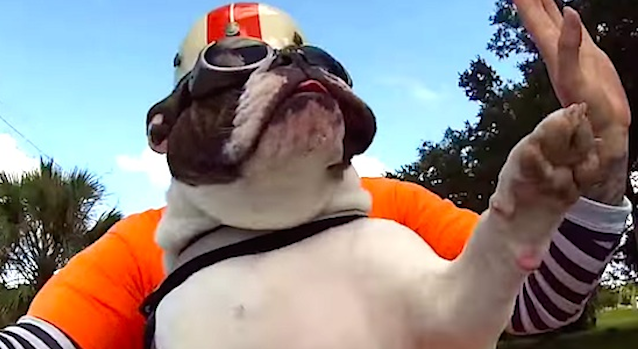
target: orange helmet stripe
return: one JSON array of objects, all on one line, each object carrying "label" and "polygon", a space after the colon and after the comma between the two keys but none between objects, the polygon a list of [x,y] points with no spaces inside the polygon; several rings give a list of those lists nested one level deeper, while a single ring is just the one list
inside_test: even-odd
[{"label": "orange helmet stripe", "polygon": [[235,21],[239,26],[239,36],[245,37],[262,38],[259,8],[258,3],[233,3],[227,6],[224,6],[208,13],[207,18],[207,42],[209,43],[220,39],[226,36],[226,29],[228,24]]}]

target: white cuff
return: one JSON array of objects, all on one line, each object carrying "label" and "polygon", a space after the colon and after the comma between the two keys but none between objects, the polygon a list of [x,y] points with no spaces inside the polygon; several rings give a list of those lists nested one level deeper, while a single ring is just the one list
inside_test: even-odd
[{"label": "white cuff", "polygon": [[570,208],[565,217],[568,220],[590,230],[603,233],[620,234],[625,230],[628,218],[632,211],[632,203],[627,197],[623,197],[623,203],[619,206],[611,206],[588,199],[584,197],[580,197],[578,201]]}]

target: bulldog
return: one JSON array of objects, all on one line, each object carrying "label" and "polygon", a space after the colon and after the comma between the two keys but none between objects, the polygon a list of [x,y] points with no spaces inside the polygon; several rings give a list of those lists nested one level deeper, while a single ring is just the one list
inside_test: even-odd
[{"label": "bulldog", "polygon": [[[208,55],[209,68],[200,65],[177,88],[171,96],[150,110],[148,118],[151,147],[165,151],[173,179],[167,194],[167,208],[156,233],[156,242],[163,248],[168,276],[204,253],[253,240],[251,253],[230,253],[207,265],[199,265],[170,286],[155,304],[151,339],[157,349],[191,348],[196,349],[349,349],[372,348],[395,349],[493,349],[513,311],[515,298],[527,274],[537,268],[564,213],[599,176],[598,147],[589,122],[586,105],[578,104],[553,112],[513,148],[500,173],[497,188],[462,254],[452,262],[440,258],[416,233],[395,222],[363,216],[372,207],[369,195],[362,189],[350,159],[368,149],[377,128],[372,110],[353,91],[346,75],[325,52],[296,48],[267,55],[250,70],[236,69],[231,76],[219,70],[213,80],[211,66],[244,67],[253,64],[231,44]],[[293,235],[304,231],[293,228],[353,214],[357,216],[295,240]],[[259,240],[288,229],[294,241],[263,249]]]}]

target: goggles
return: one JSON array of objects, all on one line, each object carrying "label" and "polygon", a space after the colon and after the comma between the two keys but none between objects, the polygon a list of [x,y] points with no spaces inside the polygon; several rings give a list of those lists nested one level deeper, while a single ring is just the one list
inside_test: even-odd
[{"label": "goggles", "polygon": [[276,61],[291,61],[291,56],[296,55],[302,58],[307,65],[320,68],[337,77],[352,87],[352,81],[350,76],[343,66],[327,52],[315,46],[293,46],[282,49],[275,49],[264,42],[256,39],[231,37],[218,42],[211,43],[202,50],[193,70],[183,78],[188,79],[189,89],[193,97],[201,97],[231,87],[244,84],[252,72],[264,67],[268,68]]}]

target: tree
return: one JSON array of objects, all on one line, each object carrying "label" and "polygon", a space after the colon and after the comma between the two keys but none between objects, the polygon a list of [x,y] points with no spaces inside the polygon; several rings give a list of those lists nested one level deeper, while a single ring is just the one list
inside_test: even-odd
[{"label": "tree", "polygon": [[95,176],[84,170],[76,169],[69,172],[62,171],[52,160],[41,160],[38,169],[15,176],[0,171],[0,315],[0,324],[14,321],[25,312],[33,297],[54,274],[60,268],[66,264],[71,257],[98,239],[114,224],[123,217],[116,209],[104,210],[105,188]]},{"label": "tree", "polygon": [[478,102],[481,106],[476,124],[466,123],[464,129],[458,130],[447,129],[441,142],[424,142],[418,150],[418,159],[387,176],[417,183],[451,200],[460,206],[479,212],[484,211],[488,206],[489,197],[495,190],[497,177],[512,147],[523,137],[530,132],[544,116],[559,108],[559,103],[551,90],[551,86],[543,64],[529,59],[518,66],[525,76],[524,81],[519,83],[504,82],[482,57],[472,61],[468,70],[460,74],[459,85],[463,89],[470,100]]},{"label": "tree", "polygon": [[[638,111],[638,71],[635,67],[635,63],[638,56],[638,8],[634,0],[555,0],[560,7],[567,5],[572,6],[580,12],[583,23],[598,45],[609,57],[616,67],[625,88],[632,111]],[[497,0],[495,13],[491,18],[491,22],[497,29],[487,48],[499,58],[506,58],[512,55],[522,55],[530,58],[529,62],[539,62],[537,50],[527,34],[517,15],[511,0]],[[619,258],[634,270],[638,270],[638,232],[632,225],[627,235],[628,238],[621,248]],[[628,172],[635,173],[638,169],[638,123],[633,122],[630,129],[629,146],[629,165]],[[626,196],[632,201],[634,209],[638,208],[638,201],[637,190],[628,177]],[[522,69],[525,79],[531,75],[544,74],[535,69]]]},{"label": "tree", "polygon": [[595,305],[597,311],[603,311],[610,308],[617,308],[619,302],[618,297],[615,292],[611,289],[607,287],[601,287],[597,295]]},{"label": "tree", "polygon": [[[416,161],[401,168],[388,176],[417,183],[454,202],[458,205],[481,213],[488,207],[488,201],[495,188],[498,174],[513,146],[528,133],[547,115],[560,107],[551,85],[548,74],[535,46],[520,21],[511,0],[497,0],[495,12],[489,20],[496,29],[486,48],[499,59],[516,58],[519,62],[517,66],[521,74],[521,81],[503,81],[484,58],[479,56],[471,62],[469,68],[459,75],[459,84],[469,99],[481,105],[476,122],[467,122],[461,130],[448,129],[439,143],[424,142],[418,150],[418,157]],[[638,57],[638,8],[633,0],[578,0],[568,1],[556,0],[560,7],[567,3],[579,11],[586,27],[596,42],[609,56],[618,70],[626,90],[632,110],[638,110],[638,69],[634,68]],[[632,225],[615,260],[634,271],[638,270],[638,245],[635,232]],[[638,123],[634,122],[630,130],[630,166],[628,170],[637,179],[638,164],[635,159],[638,154]],[[627,196],[637,208],[638,198],[628,178]],[[587,311],[577,323],[585,324],[593,322],[588,317],[595,312]]]}]

